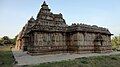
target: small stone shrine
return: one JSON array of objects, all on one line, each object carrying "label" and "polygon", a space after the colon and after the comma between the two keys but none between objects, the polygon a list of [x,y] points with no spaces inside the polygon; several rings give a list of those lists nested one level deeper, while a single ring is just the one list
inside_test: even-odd
[{"label": "small stone shrine", "polygon": [[75,24],[75,23],[70,26],[67,25],[64,19],[62,14],[53,14],[50,10],[48,6],[45,1],[44,1],[38,14],[36,19],[35,20],[32,16],[28,21],[27,24],[23,27],[22,31],[19,33],[16,41],[16,45],[15,48],[18,48],[16,49],[26,51],[29,53],[27,54],[34,55],[50,54],[67,53],[101,53],[110,52],[112,51],[111,46],[111,34],[108,29],[94,25],[93,26],[84,24]]}]

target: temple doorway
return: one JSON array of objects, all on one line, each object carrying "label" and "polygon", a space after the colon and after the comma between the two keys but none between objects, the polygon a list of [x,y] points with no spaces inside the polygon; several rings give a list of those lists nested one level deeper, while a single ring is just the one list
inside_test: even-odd
[{"label": "temple doorway", "polygon": [[94,42],[94,52],[96,53],[100,53],[101,52],[101,48],[103,45],[103,39],[101,34],[98,34],[95,39]]}]

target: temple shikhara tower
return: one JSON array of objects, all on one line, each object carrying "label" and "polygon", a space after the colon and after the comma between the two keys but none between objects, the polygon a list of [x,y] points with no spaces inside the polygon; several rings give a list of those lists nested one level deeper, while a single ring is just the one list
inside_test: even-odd
[{"label": "temple shikhara tower", "polygon": [[35,55],[46,54],[63,53],[98,53],[111,52],[111,34],[108,29],[94,25],[78,24],[73,23],[71,26],[67,25],[63,16],[61,13],[57,14],[52,13],[45,1],[44,1],[38,14],[37,13],[37,18],[35,19],[32,17],[31,17],[21,31],[18,35],[16,42],[16,48],[19,50],[27,51],[29,53],[27,54]]}]

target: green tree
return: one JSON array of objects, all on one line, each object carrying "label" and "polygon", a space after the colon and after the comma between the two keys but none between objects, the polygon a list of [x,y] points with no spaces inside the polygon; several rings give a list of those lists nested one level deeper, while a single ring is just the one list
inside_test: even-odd
[{"label": "green tree", "polygon": [[9,37],[7,36],[5,36],[1,39],[4,40],[9,40]]},{"label": "green tree", "polygon": [[16,40],[18,35],[16,36],[14,37],[16,38],[12,38],[12,39],[7,36],[2,36],[4,37],[0,38],[0,45],[11,45],[11,44],[15,45],[16,44]]},{"label": "green tree", "polygon": [[0,45],[4,45],[2,43],[2,39],[0,37]]},{"label": "green tree", "polygon": [[11,39],[10,40],[13,45],[17,44],[16,43],[16,40],[18,35],[16,35],[15,38]]},{"label": "green tree", "polygon": [[112,44],[113,48],[118,48],[120,45],[120,35],[118,36],[114,36],[112,39]]},{"label": "green tree", "polygon": [[4,36],[2,39],[2,44],[4,45],[11,44],[10,38],[8,36]]}]

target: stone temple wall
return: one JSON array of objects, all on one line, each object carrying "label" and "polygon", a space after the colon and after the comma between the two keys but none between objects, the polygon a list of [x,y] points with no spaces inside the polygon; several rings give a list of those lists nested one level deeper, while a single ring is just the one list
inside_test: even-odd
[{"label": "stone temple wall", "polygon": [[68,26],[65,21],[61,13],[57,14],[52,14],[54,13],[50,12],[51,8],[50,10],[48,6],[44,1],[38,14],[36,19],[35,20],[32,16],[28,21],[26,25],[24,26],[22,30],[19,34],[16,41],[16,48],[19,50],[28,51],[29,54],[34,55],[43,54],[60,53],[92,53],[96,52],[99,53],[110,52],[112,51],[111,46],[111,34],[108,29],[94,25],[90,26],[92,25],[80,24],[82,23],[78,24],[74,23],[72,25]]},{"label": "stone temple wall", "polygon": [[31,55],[32,53],[32,55],[37,53],[38,54],[43,54],[47,53],[45,54],[54,53],[67,53],[65,52],[74,53],[91,53],[98,52],[96,53],[107,52],[111,52],[111,41],[110,36],[106,35],[101,35],[103,39],[102,44],[101,41],[97,41],[97,42],[95,41],[96,37],[100,34],[91,33],[79,32],[74,33],[70,33],[69,35],[66,33],[57,33],[53,32],[55,33],[51,32],[53,33],[49,32],[50,33],[46,32],[34,32],[34,42],[30,48],[32,49],[28,50]]}]

